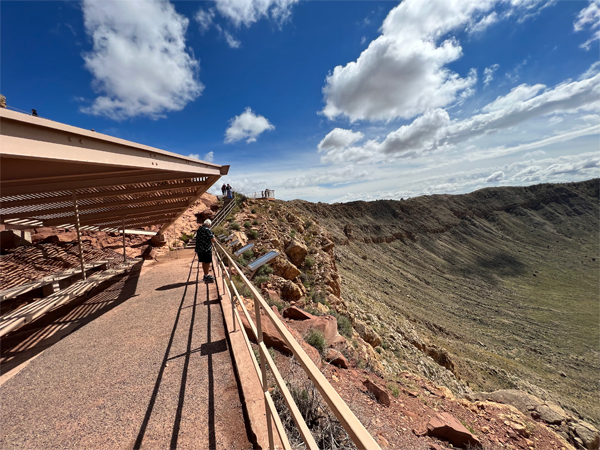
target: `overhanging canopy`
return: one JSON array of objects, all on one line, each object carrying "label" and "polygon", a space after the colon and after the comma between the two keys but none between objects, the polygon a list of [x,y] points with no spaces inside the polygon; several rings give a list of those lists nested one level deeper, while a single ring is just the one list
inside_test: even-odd
[{"label": "overhanging canopy", "polygon": [[162,225],[161,233],[167,228],[223,175],[228,173],[229,166],[221,166],[90,131],[0,108],[0,213],[2,223],[23,228],[46,226],[73,227],[76,220],[74,205],[76,200],[81,228],[112,231],[124,228],[137,228],[153,225]]}]

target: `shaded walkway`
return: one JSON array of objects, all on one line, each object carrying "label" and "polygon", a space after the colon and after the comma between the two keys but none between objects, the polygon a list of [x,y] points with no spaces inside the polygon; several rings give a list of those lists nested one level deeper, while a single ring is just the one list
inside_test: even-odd
[{"label": "shaded walkway", "polygon": [[0,387],[1,420],[0,448],[250,448],[244,418],[223,324],[222,313],[215,284],[206,285],[197,279],[202,277],[192,259],[180,259],[159,264],[143,271],[130,298],[50,347],[20,372]]}]

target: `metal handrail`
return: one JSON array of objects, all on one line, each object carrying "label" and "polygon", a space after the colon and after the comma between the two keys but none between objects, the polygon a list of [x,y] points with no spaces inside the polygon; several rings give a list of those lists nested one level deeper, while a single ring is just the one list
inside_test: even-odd
[{"label": "metal handrail", "polygon": [[[306,445],[309,450],[318,450],[318,447],[299,411],[282,377],[269,354],[263,340],[261,318],[261,307],[294,355],[307,375],[311,380],[354,443],[360,449],[369,449],[380,450],[380,447],[340,396],[331,385],[281,321],[269,306],[255,286],[249,281],[235,262],[220,244],[216,243],[220,272],[225,273],[231,287],[235,294],[234,298],[225,282],[225,277],[222,277],[224,290],[228,293],[232,301],[232,312],[234,324],[238,321],[251,356],[253,352],[239,315],[235,306],[235,298],[238,301],[259,345],[260,367],[255,363],[255,368],[262,386],[264,395],[270,449],[274,449],[271,416],[273,416],[278,433],[285,448],[289,448],[289,443],[284,430],[280,428],[279,416],[271,400],[266,379],[266,369],[268,364],[293,418]],[[233,283],[231,275],[223,262],[226,258],[230,267],[236,267],[239,275],[244,283],[250,290],[254,296],[254,303],[256,324],[253,323]]]},{"label": "metal handrail", "polygon": [[236,204],[236,201],[234,197],[232,200],[224,209],[220,210],[212,222],[211,229],[216,227],[222,223],[223,221],[229,214],[232,211]]}]

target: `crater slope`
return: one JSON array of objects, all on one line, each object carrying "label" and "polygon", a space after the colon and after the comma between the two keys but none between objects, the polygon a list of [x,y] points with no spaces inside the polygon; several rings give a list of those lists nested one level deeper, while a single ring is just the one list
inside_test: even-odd
[{"label": "crater slope", "polygon": [[600,364],[599,301],[599,179],[576,183],[490,188],[459,196],[440,195],[421,197],[400,201],[356,202],[332,205],[293,201],[294,206],[315,219],[328,230],[336,244],[335,256],[342,283],[342,295],[355,315],[367,321],[386,340],[398,340],[399,323],[408,320],[418,332],[408,340],[416,347],[452,372],[476,391],[517,388],[560,404],[589,422],[599,425],[600,409],[598,405]]}]

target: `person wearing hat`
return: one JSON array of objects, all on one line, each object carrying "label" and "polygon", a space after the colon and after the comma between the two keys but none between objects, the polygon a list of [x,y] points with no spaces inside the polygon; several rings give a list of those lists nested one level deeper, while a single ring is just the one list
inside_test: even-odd
[{"label": "person wearing hat", "polygon": [[[196,233],[196,245],[195,250],[197,254],[199,263],[202,263],[204,275],[203,281],[207,283],[211,283],[214,281],[214,277],[209,274],[210,265],[212,262],[212,244],[214,240],[214,234],[209,228],[212,223],[210,219],[206,219],[198,229]],[[201,215],[197,215],[198,223],[201,219]]]}]

